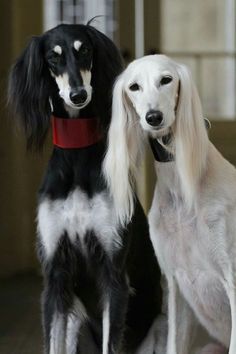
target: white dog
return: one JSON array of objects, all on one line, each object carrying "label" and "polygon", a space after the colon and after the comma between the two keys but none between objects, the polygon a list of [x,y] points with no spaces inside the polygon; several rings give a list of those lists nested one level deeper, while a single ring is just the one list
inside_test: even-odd
[{"label": "white dog", "polygon": [[117,217],[123,225],[128,222],[133,212],[133,188],[137,173],[137,165],[145,136],[151,138],[151,144],[157,160],[156,164],[157,182],[149,217],[151,236],[157,257],[168,284],[168,331],[167,354],[191,354],[190,347],[196,318],[208,332],[219,344],[209,345],[203,349],[201,353],[236,353],[236,177],[236,170],[229,162],[225,160],[208,139],[200,101],[195,86],[187,69],[163,55],[152,55],[133,61],[118,79],[114,88],[112,122],[109,133],[109,144],[104,166],[104,172],[115,199]]}]

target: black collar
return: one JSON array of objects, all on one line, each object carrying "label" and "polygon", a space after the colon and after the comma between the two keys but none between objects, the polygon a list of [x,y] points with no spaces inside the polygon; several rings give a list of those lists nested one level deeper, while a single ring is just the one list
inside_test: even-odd
[{"label": "black collar", "polygon": [[[169,162],[174,161],[174,156],[167,150],[166,150],[162,144],[160,144],[158,140],[153,138],[149,138],[149,142],[154,156],[155,160],[159,162]],[[171,138],[171,134],[168,134],[162,138],[163,144],[167,144],[170,142]]]},{"label": "black collar", "polygon": [[[174,156],[167,150],[162,146],[164,145],[168,145],[170,143],[171,139],[171,135],[170,133],[162,137],[163,144],[160,144],[158,140],[150,137],[149,140],[150,145],[154,156],[155,160],[159,162],[169,162],[174,161]],[[209,130],[211,128],[211,124],[209,120],[206,118],[204,118],[204,122],[207,130]]]}]

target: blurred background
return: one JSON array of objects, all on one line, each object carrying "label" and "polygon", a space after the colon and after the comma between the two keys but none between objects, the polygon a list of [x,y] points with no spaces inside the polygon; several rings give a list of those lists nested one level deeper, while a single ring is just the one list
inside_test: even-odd
[{"label": "blurred background", "polygon": [[[40,330],[39,301],[39,291],[41,287],[40,272],[35,250],[35,233],[36,199],[37,191],[51,147],[50,136],[47,147],[42,156],[26,153],[24,140],[12,123],[6,108],[7,79],[10,66],[25,46],[32,35],[38,35],[60,23],[85,23],[95,15],[104,15],[94,21],[93,25],[113,39],[121,50],[126,63],[145,54],[164,53],[179,61],[188,65],[191,70],[198,87],[204,110],[204,115],[212,121],[210,136],[217,147],[232,163],[236,164],[236,6],[236,0],[78,0],[0,0],[0,41],[1,45],[0,68],[0,202],[0,354],[15,353],[38,353],[36,347],[41,345],[41,340],[37,334]],[[147,151],[147,158],[140,176],[139,193],[146,212],[149,208],[154,180],[151,153]],[[15,344],[10,349],[9,338]],[[27,344],[31,342],[31,350]]]}]

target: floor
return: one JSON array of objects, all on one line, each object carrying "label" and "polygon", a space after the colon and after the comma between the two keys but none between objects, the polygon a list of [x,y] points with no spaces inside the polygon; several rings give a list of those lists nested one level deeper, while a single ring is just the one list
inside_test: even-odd
[{"label": "floor", "polygon": [[40,311],[40,303],[41,281],[40,277],[26,276],[17,277],[7,280],[0,280],[0,354],[42,354],[41,320]]},{"label": "floor", "polygon": [[[40,295],[42,287],[42,281],[40,277],[32,276],[22,276],[0,281],[0,354],[43,354],[41,321],[40,306]],[[198,334],[196,344],[202,348],[203,343],[208,343],[208,340],[205,332],[201,330]]]}]

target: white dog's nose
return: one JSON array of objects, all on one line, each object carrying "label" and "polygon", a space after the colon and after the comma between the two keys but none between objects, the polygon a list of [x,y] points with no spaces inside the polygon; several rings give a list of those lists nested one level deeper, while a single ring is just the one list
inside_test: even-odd
[{"label": "white dog's nose", "polygon": [[146,117],[145,117],[148,124],[155,127],[159,126],[161,124],[163,120],[163,116],[162,112],[161,112],[157,110],[149,110],[151,111],[147,112]]}]

